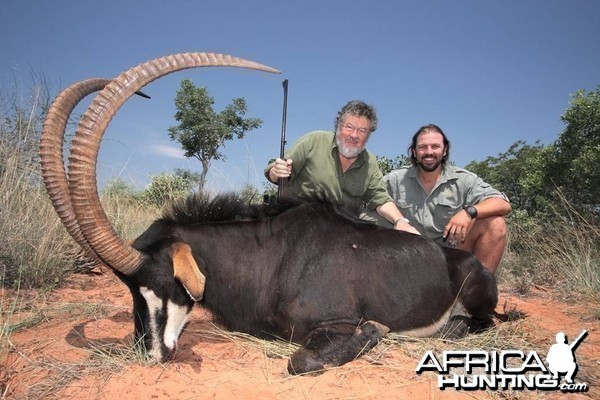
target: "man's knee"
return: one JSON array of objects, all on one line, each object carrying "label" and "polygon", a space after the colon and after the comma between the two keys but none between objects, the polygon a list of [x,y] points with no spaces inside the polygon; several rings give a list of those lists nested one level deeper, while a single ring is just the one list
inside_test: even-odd
[{"label": "man's knee", "polygon": [[499,248],[496,250],[502,253],[506,243],[507,227],[504,218],[500,216],[494,216],[478,219],[475,221],[464,243],[459,244],[458,248],[474,253],[480,249],[479,253],[486,253],[490,252],[491,248]]},{"label": "man's knee", "polygon": [[500,216],[493,216],[476,220],[475,224],[473,228],[477,236],[488,236],[496,240],[505,240],[507,233],[507,226],[504,217]]},{"label": "man's knee", "polygon": [[489,231],[495,236],[501,238],[505,238],[507,234],[507,226],[504,217],[500,216],[494,216],[492,217],[488,217],[489,221]]}]

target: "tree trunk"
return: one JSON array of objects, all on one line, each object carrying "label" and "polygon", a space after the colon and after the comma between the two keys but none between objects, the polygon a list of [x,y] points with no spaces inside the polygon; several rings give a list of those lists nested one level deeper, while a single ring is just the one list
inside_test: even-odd
[{"label": "tree trunk", "polygon": [[206,177],[208,172],[209,167],[209,163],[204,161],[201,161],[202,165],[202,171],[200,175],[199,184],[199,193],[203,193],[206,181]]}]

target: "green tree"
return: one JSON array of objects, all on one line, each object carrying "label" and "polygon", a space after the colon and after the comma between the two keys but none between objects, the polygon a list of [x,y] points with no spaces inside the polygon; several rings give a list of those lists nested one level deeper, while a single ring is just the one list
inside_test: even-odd
[{"label": "green tree", "polygon": [[517,141],[509,147],[507,151],[494,157],[491,156],[480,162],[472,161],[464,168],[475,173],[488,183],[508,196],[514,208],[525,210],[532,214],[548,207],[546,199],[550,194],[553,188],[548,186],[544,183],[544,164],[550,149],[537,142],[532,146],[523,141]]},{"label": "green tree", "polygon": [[399,155],[393,160],[385,156],[376,156],[377,163],[383,175],[385,175],[395,169],[397,169],[404,165],[410,165],[410,159],[405,155]]},{"label": "green tree", "polygon": [[116,198],[133,201],[138,197],[138,194],[135,187],[132,183],[128,182],[123,179],[119,177],[115,177],[107,182],[104,187],[102,191],[102,195],[106,197],[112,198]]},{"label": "green tree", "polygon": [[261,204],[263,201],[263,197],[257,188],[249,184],[245,184],[242,188],[239,194],[242,201],[247,204]]},{"label": "green tree", "polygon": [[162,206],[166,203],[178,198],[185,197],[191,193],[195,183],[180,175],[174,173],[172,174],[163,173],[151,177],[151,183],[142,194],[142,198],[146,201],[157,206]]},{"label": "green tree", "polygon": [[245,98],[235,98],[221,113],[216,113],[213,108],[215,101],[209,94],[206,87],[197,87],[188,79],[181,81],[181,86],[176,95],[175,100],[176,111],[175,118],[179,125],[168,128],[169,135],[171,139],[180,143],[184,151],[184,155],[189,158],[193,157],[201,161],[202,169],[199,179],[199,191],[203,190],[210,165],[213,160],[223,159],[224,155],[219,150],[225,141],[232,140],[234,135],[239,139],[243,138],[247,131],[258,128],[262,125],[262,120],[257,118],[243,118],[247,111]]},{"label": "green tree", "polygon": [[569,106],[561,118],[566,126],[555,142],[548,146],[543,146],[537,142],[533,145],[529,145],[522,141],[515,142],[506,152],[494,157],[489,157],[480,162],[471,162],[466,168],[476,173],[489,183],[509,196],[514,207],[535,214],[546,214],[551,211],[560,211],[565,201],[579,211],[598,216],[600,212],[600,175],[597,170],[600,163],[600,85],[596,90],[588,93],[582,90],[574,94]]},{"label": "green tree", "polygon": [[278,195],[278,186],[268,181],[264,181],[266,182],[263,182],[263,190],[262,195],[264,200],[268,201]]},{"label": "green tree", "polygon": [[572,95],[570,105],[561,118],[566,127],[555,142],[547,159],[546,174],[545,178],[559,187],[569,202],[579,209],[591,212],[597,215],[600,214],[600,174],[597,169],[600,164],[600,85],[594,91],[588,92],[581,90]]},{"label": "green tree", "polygon": [[188,169],[176,168],[174,171],[174,175],[179,177],[190,184],[192,188],[194,185],[195,187],[195,183],[199,181],[202,175],[198,172],[194,172]]}]

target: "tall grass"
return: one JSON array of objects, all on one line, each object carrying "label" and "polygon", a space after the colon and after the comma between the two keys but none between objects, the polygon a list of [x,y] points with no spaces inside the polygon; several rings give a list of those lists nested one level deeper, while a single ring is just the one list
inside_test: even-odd
[{"label": "tall grass", "polygon": [[161,215],[162,209],[158,206],[151,202],[135,197],[110,194],[111,195],[101,195],[101,201],[104,210],[116,233],[121,237],[127,240],[133,240],[149,227],[149,225]]},{"label": "tall grass", "polygon": [[[0,89],[0,272],[3,285],[28,289],[33,288],[51,289],[61,282],[73,269],[73,262],[81,251],[67,233],[51,205],[42,183],[38,151],[42,125],[49,102],[49,93],[46,83],[42,80],[35,83],[25,96],[8,95]],[[158,208],[127,196],[116,196],[108,194],[103,200],[105,209],[117,232],[127,239],[131,239],[141,233],[158,214]]]},{"label": "tall grass", "polygon": [[49,202],[46,194],[39,186],[26,184],[29,166],[23,166],[18,157],[10,157],[4,172],[0,178],[0,188],[2,207],[0,214],[1,237],[0,242],[0,260],[3,270],[5,284],[27,288],[50,288],[59,283],[68,271],[69,260],[77,253],[77,249],[66,233]]},{"label": "tall grass", "polygon": [[67,266],[77,250],[61,225],[41,185],[40,173],[37,152],[43,117],[47,105],[46,90],[35,87],[27,97],[27,106],[25,110],[21,101],[14,100],[6,102],[6,97],[1,96],[0,123],[0,271],[3,275],[3,284],[25,288],[51,288],[60,282],[68,271]]},{"label": "tall grass", "polygon": [[516,217],[509,219],[509,237],[507,249],[500,271],[500,279],[519,292],[525,293],[534,285],[560,287],[564,294],[581,295],[600,301],[600,226],[587,219],[576,211],[563,197],[563,206],[560,214],[542,221],[528,218],[520,218],[517,210]]}]

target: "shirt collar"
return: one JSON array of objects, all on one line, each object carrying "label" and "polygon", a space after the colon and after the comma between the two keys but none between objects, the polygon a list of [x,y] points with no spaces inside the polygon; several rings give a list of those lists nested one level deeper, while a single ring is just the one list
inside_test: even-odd
[{"label": "shirt collar", "polygon": [[448,166],[447,165],[442,168],[441,182],[445,183],[446,182],[453,180],[457,180],[459,177],[456,172],[456,169]]}]

